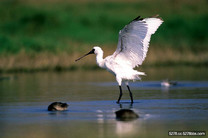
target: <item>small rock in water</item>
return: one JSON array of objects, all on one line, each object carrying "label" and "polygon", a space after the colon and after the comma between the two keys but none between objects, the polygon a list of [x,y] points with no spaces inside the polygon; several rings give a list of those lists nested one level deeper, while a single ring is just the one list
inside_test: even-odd
[{"label": "small rock in water", "polygon": [[56,102],[54,102],[48,106],[48,111],[62,111],[67,110],[68,104],[66,103]]},{"label": "small rock in water", "polygon": [[117,119],[123,121],[129,121],[134,120],[140,117],[139,116],[139,115],[134,112],[133,110],[127,109],[121,109],[115,112],[116,116]]}]

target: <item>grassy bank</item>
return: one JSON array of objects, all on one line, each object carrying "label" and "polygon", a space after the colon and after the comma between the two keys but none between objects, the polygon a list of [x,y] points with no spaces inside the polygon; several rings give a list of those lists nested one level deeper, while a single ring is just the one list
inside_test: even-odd
[{"label": "grassy bank", "polygon": [[17,70],[37,70],[58,69],[62,68],[71,69],[75,69],[79,66],[87,66],[96,64],[93,59],[88,60],[75,65],[73,61],[75,58],[88,51],[95,45],[100,45],[106,51],[106,55],[111,54],[116,48],[118,32],[127,23],[138,15],[145,17],[158,14],[163,18],[164,22],[153,37],[150,44],[150,48],[145,65],[170,65],[174,64],[201,65],[207,65],[208,59],[207,55],[208,47],[208,29],[207,27],[208,19],[207,0],[202,0],[198,1],[192,0],[186,0],[156,1],[150,0],[137,2],[133,0],[130,2],[121,1],[121,2],[116,1],[110,2],[111,1],[89,2],[85,0],[80,2],[64,1],[58,1],[48,2],[47,0],[41,1],[34,1],[14,0],[10,1],[0,1],[0,63],[0,71]]},{"label": "grassy bank", "polygon": [[[91,55],[83,59],[78,62],[75,62],[75,58],[76,59],[82,55],[78,53],[69,54],[65,52],[62,52],[57,54],[53,54],[49,52],[43,52],[36,54],[30,54],[23,52],[18,53],[20,54],[8,55],[1,55],[0,58],[0,73],[9,72],[25,72],[48,71],[62,71],[71,70],[69,71],[80,69],[85,69],[90,70],[99,69],[95,61],[95,55]],[[192,67],[208,66],[208,52],[206,52],[198,54],[190,52],[191,51],[181,52],[176,50],[164,49],[150,48],[148,55],[142,66],[142,68],[150,67],[171,66],[194,66]],[[113,53],[113,51],[109,49],[105,48],[104,47],[105,52],[104,55],[106,56]]]}]

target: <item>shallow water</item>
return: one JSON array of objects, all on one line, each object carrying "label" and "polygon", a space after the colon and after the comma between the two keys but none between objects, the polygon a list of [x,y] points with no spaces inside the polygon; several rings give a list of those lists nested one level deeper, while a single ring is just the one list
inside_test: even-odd
[{"label": "shallow water", "polygon": [[[208,117],[208,89],[207,68],[167,68],[165,69],[159,68],[153,69],[143,69],[149,76],[143,77],[143,81],[135,82],[130,84],[134,97],[135,103],[131,106],[127,89],[123,85],[124,94],[121,100],[121,104],[116,104],[119,92],[113,76],[109,73],[105,71],[80,71],[74,72],[50,73],[18,74],[5,74],[0,76],[0,137],[36,137],[40,138],[51,137],[97,137],[101,138],[110,137],[152,137],[168,137],[168,131],[207,131],[208,127],[207,123]],[[139,116],[138,120],[130,121],[120,121],[116,120],[115,111],[126,108],[134,110]],[[67,102],[69,106],[67,111],[51,112],[47,111],[48,104],[56,101]],[[177,80],[177,85],[169,87],[161,87],[161,80],[168,79]]]}]

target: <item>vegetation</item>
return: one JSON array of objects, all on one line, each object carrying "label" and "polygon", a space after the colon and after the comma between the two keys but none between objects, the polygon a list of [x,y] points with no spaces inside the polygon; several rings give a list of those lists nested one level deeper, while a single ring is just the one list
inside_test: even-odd
[{"label": "vegetation", "polygon": [[50,4],[47,0],[31,0],[29,1],[23,0],[0,1],[0,71],[17,70],[33,70],[62,69],[74,69],[81,65],[90,65],[94,66],[94,61],[90,57],[86,64],[82,62],[78,65],[74,65],[74,59],[84,53],[89,51],[93,45],[100,45],[106,51],[105,54],[111,54],[116,48],[118,32],[126,24],[131,20],[139,15],[146,17],[158,14],[163,18],[164,23],[152,37],[150,50],[144,65],[167,65],[171,64],[202,65],[208,65],[208,26],[207,28],[208,19],[207,0],[202,0],[198,1],[192,0],[185,0],[155,1],[151,0],[139,1],[133,0],[130,2],[123,1],[119,2],[104,1],[96,2],[83,0],[82,2],[60,1],[53,0]]}]

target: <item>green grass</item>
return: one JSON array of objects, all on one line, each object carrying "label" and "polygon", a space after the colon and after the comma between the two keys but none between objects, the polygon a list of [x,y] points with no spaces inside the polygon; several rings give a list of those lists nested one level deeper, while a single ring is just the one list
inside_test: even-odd
[{"label": "green grass", "polygon": [[182,1],[156,1],[145,1],[128,3],[122,2],[121,3],[115,2],[106,2],[71,3],[64,3],[62,2],[58,3],[40,4],[36,5],[30,3],[14,1],[16,2],[1,2],[0,7],[0,20],[1,18],[0,27],[0,53],[8,53],[12,54],[17,53],[23,50],[27,52],[43,52],[41,51],[56,52],[67,51],[70,53],[82,51],[83,46],[90,45],[86,47],[92,47],[92,45],[107,45],[112,44],[116,45],[117,42],[118,32],[127,23],[138,15],[145,17],[158,14],[164,19],[164,22],[150,42],[160,47],[168,47],[180,50],[190,50],[199,52],[201,51],[208,50],[207,43],[208,45],[208,29],[207,25],[208,21],[208,14],[205,0],[201,0],[196,2],[192,0],[184,0]]},{"label": "green grass", "polygon": [[[177,53],[178,59],[176,60],[167,54],[163,58],[157,59],[157,52],[152,52],[153,57],[146,60],[153,65],[157,65],[160,64],[160,59],[166,59],[165,63],[183,63],[188,64],[202,53],[206,56],[201,56],[194,61],[194,64],[201,63],[207,63],[206,51],[208,51],[208,19],[207,0],[202,0],[198,1],[192,0],[172,0],[166,1],[160,0],[156,1],[152,0],[125,2],[126,1],[118,2],[114,1],[114,2],[107,1],[95,2],[58,1],[49,3],[49,2],[40,1],[13,0],[9,1],[5,0],[0,2],[0,62],[4,61],[0,68],[1,70],[5,70],[5,66],[10,63],[7,68],[9,70],[20,68],[23,70],[29,66],[30,60],[40,60],[38,57],[44,55],[45,52],[51,58],[53,58],[52,54],[56,60],[54,62],[46,56],[42,56],[47,60],[47,66],[50,66],[50,63],[53,62],[53,68],[58,70],[62,68],[70,68],[70,66],[67,62],[67,58],[59,56],[68,53],[67,57],[69,58],[75,55],[77,56],[86,52],[91,49],[95,44],[107,49],[109,53],[116,49],[119,30],[123,28],[126,24],[139,15],[146,17],[158,14],[163,18],[164,22],[158,30],[152,37],[150,45],[154,50],[161,51],[159,54],[163,54],[163,49],[171,49],[167,51],[178,51]],[[40,63],[37,61],[32,61],[38,63],[38,66],[30,64],[30,69],[37,68],[42,68],[45,70],[46,63]],[[193,54],[184,62],[185,57],[184,52],[188,52]],[[20,63],[25,61],[25,65],[19,65],[18,61],[13,59],[21,59]],[[24,61],[25,57],[29,60]]]}]

